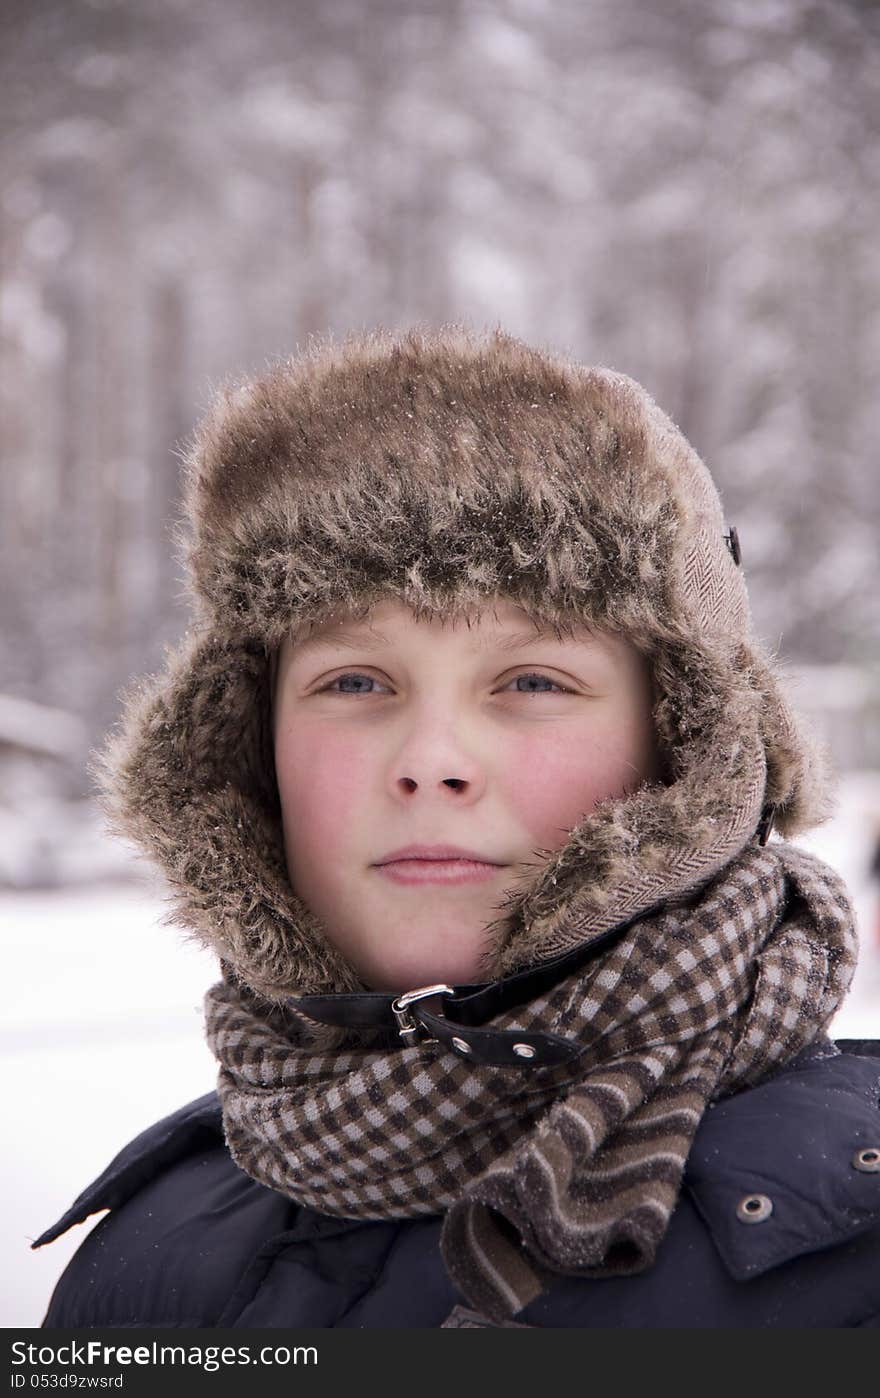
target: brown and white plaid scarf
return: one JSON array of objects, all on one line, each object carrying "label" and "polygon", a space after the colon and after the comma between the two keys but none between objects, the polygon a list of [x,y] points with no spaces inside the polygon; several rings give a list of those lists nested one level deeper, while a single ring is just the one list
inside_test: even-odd
[{"label": "brown and white plaid scarf", "polygon": [[290,1009],[256,1011],[241,987],[223,980],[206,993],[207,1040],[220,1065],[218,1086],[228,1147],[237,1164],[259,1182],[323,1213],[370,1220],[446,1213],[440,1247],[449,1274],[472,1307],[502,1326],[560,1274],[596,1276],[637,1272],[651,1266],[676,1204],[685,1163],[698,1125],[710,1100],[756,1082],[794,1057],[821,1033],[843,998],[855,968],[857,941],[850,899],[839,876],[816,857],[782,841],[764,847],[749,845],[691,900],[636,921],[608,951],[527,1004],[490,1021],[498,1029],[545,1030],[580,1042],[583,1052],[562,1066],[481,1067],[436,1044],[379,1048],[351,1032],[340,1048],[338,1034]]}]

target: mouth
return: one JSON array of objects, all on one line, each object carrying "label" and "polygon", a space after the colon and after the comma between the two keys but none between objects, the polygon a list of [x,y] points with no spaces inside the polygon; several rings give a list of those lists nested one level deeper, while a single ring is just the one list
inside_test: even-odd
[{"label": "mouth", "polygon": [[441,844],[411,844],[391,851],[376,863],[382,868],[390,863],[409,862],[456,863],[473,863],[487,865],[493,867],[502,867],[502,862],[490,858],[479,852],[451,845]]},{"label": "mouth", "polygon": [[375,866],[380,874],[396,883],[414,885],[428,883],[436,883],[448,885],[481,882],[491,878],[504,866],[486,861],[461,858],[448,859],[430,858],[416,858],[409,856],[403,859],[389,860]]}]

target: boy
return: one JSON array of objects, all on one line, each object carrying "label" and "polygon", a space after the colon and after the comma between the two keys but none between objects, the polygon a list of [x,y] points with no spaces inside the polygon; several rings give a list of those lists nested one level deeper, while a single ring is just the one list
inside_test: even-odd
[{"label": "boy", "polygon": [[836,874],[785,839],[824,819],[830,809],[825,759],[791,715],[772,660],[752,633],[737,541],[703,462],[637,383],[604,369],[587,369],[506,336],[451,327],[327,342],[219,399],[192,447],[186,480],[196,626],[162,676],[129,704],[98,769],[111,818],[167,872],[180,920],[220,955],[221,979],[206,995],[206,1035],[220,1065],[217,1089],[134,1140],[35,1247],[99,1208],[111,1208],[58,1281],[44,1325],[595,1326],[862,1325],[880,1317],[880,1063],[876,1044],[832,1045],[823,1032],[848,988],[857,949],[851,906]]}]

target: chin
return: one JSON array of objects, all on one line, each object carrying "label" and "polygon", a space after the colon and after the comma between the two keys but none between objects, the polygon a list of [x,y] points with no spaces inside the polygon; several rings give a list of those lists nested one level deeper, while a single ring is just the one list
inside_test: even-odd
[{"label": "chin", "polygon": [[434,984],[460,985],[484,981],[488,978],[473,962],[449,964],[437,961],[437,963],[423,963],[417,967],[390,968],[367,979],[373,989],[400,994]]}]

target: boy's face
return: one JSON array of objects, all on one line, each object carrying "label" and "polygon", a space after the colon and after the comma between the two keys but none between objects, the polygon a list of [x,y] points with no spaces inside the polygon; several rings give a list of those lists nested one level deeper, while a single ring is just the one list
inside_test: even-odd
[{"label": "boy's face", "polygon": [[[322,922],[334,944],[372,989],[401,992],[437,982],[453,984],[486,980],[487,926],[499,913],[503,892],[537,863],[536,849],[558,849],[573,827],[604,798],[623,795],[659,773],[654,743],[649,665],[629,641],[579,630],[577,640],[537,632],[522,610],[507,598],[488,605],[470,625],[415,620],[410,610],[393,598],[374,608],[368,621],[326,625],[298,644],[287,638],[279,657],[274,712],[275,757],[289,876],[297,894]],[[483,864],[415,861],[380,864],[390,853],[413,843],[453,845],[482,857]]]}]

